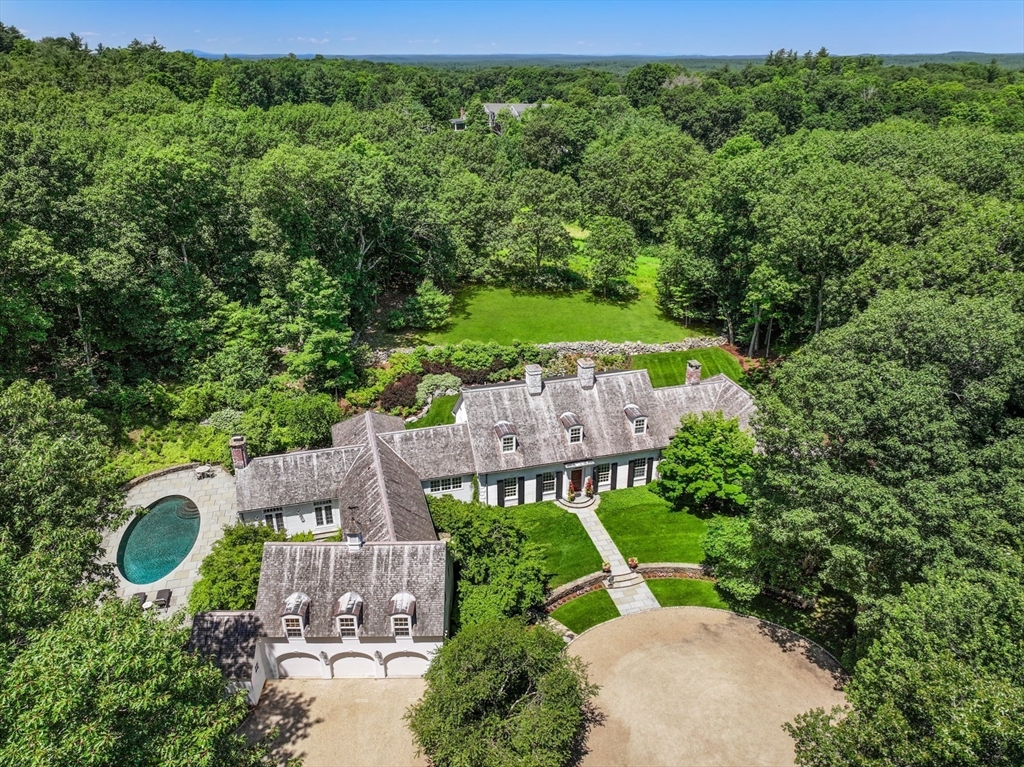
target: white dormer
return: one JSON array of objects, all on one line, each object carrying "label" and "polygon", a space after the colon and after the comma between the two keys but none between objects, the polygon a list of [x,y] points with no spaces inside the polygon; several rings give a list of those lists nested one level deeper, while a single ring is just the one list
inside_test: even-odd
[{"label": "white dormer", "polygon": [[499,440],[501,453],[511,453],[515,452],[518,446],[517,430],[512,422],[504,421],[499,421],[494,427],[494,432]]},{"label": "white dormer", "polygon": [[582,424],[578,417],[573,412],[565,412],[558,418],[566,431],[567,437],[570,444],[577,444],[582,443],[584,436],[584,432]]},{"label": "white dormer", "polygon": [[304,641],[308,622],[310,599],[307,595],[301,592],[294,592],[286,600],[281,616],[283,633],[289,642],[298,641]]},{"label": "white dormer", "polygon": [[393,636],[398,640],[412,640],[412,628],[415,617],[415,607],[416,601],[414,596],[408,592],[403,591],[395,595],[392,599],[389,614]]},{"label": "white dormer", "polygon": [[354,592],[346,592],[336,603],[334,613],[337,632],[342,641],[358,639],[360,626],[362,622],[363,600],[361,596]]},{"label": "white dormer", "polygon": [[647,417],[637,405],[633,404],[627,404],[624,409],[624,413],[630,422],[633,435],[642,435],[646,433],[647,429]]}]

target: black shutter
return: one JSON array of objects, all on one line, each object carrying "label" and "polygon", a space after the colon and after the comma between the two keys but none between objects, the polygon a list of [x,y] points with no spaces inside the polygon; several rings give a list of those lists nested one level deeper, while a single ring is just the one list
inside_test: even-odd
[{"label": "black shutter", "polygon": [[518,476],[518,504],[521,505],[525,504],[525,475]]},{"label": "black shutter", "polygon": [[556,499],[562,499],[563,477],[563,471],[556,471]]},{"label": "black shutter", "polygon": [[504,497],[505,480],[499,479],[497,482],[497,505],[503,507],[505,506],[505,495]]},{"label": "black shutter", "polygon": [[617,486],[617,475],[618,463],[612,462],[610,468],[610,489],[615,490]]},{"label": "black shutter", "polygon": [[650,456],[647,460],[646,481],[648,484],[652,482],[653,476],[654,458]]},{"label": "black shutter", "polygon": [[635,461],[631,459],[628,463],[627,480],[627,487],[634,487],[634,469]]},{"label": "black shutter", "polygon": [[543,474],[537,474],[535,479],[536,485],[536,501],[540,503],[543,499]]}]

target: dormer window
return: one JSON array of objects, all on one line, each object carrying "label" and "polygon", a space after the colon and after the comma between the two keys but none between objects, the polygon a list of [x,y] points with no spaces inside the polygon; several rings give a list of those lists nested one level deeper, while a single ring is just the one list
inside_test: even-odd
[{"label": "dormer window", "polygon": [[308,596],[301,592],[296,592],[287,597],[281,616],[284,634],[289,640],[303,638],[308,624],[308,615],[310,600]]},{"label": "dormer window", "polygon": [[517,431],[514,425],[507,421],[499,421],[494,427],[494,432],[499,440],[502,453],[512,453],[516,451],[518,442],[517,437]]},{"label": "dormer window", "polygon": [[633,431],[634,435],[641,435],[646,433],[647,427],[647,419],[644,417],[639,417],[633,421]]},{"label": "dormer window", "polygon": [[581,443],[583,439],[583,431],[581,426],[574,426],[569,429],[569,442],[572,444]]},{"label": "dormer window", "polygon": [[583,427],[581,422],[577,415],[571,412],[564,412],[559,418],[560,423],[566,430],[568,440],[570,444],[577,444],[583,442]]},{"label": "dormer window", "polygon": [[393,636],[397,638],[412,638],[412,625],[415,614],[415,598],[408,592],[400,592],[392,598],[389,612]]},{"label": "dormer window", "polygon": [[337,619],[337,625],[338,633],[341,638],[355,638],[357,635],[357,620],[355,616],[339,616]]},{"label": "dormer window", "polygon": [[646,433],[647,429],[647,416],[636,404],[627,404],[624,409],[624,413],[631,423],[632,429],[634,435],[642,435]]},{"label": "dormer window", "polygon": [[337,600],[334,612],[338,634],[342,639],[358,637],[358,631],[362,616],[363,606],[363,599],[359,594],[352,592],[347,592]]}]

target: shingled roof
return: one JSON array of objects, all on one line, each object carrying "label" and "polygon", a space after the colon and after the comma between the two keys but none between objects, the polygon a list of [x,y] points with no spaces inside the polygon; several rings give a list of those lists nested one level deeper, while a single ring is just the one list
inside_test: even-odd
[{"label": "shingled roof", "polygon": [[[681,415],[719,409],[728,417],[738,417],[745,428],[754,408],[752,399],[747,392],[724,376],[713,376],[697,385],[653,388],[646,370],[599,373],[592,388],[584,389],[576,376],[545,380],[541,394],[529,395],[524,381],[462,389],[461,404],[470,436],[475,467],[479,474],[557,463],[577,461],[664,448],[675,434]],[[493,426],[504,421],[515,423],[518,449],[510,453],[503,453]],[[579,443],[569,443],[561,418],[566,413],[572,414],[584,428],[584,440]],[[633,434],[632,423],[624,410],[631,404],[648,418],[645,434]]]},{"label": "shingled roof", "polygon": [[468,427],[464,424],[439,426],[399,431],[378,434],[379,439],[390,447],[399,456],[414,469],[421,480],[470,474],[475,471]]},{"label": "shingled roof", "polygon": [[302,591],[310,597],[307,638],[322,638],[338,636],[334,620],[339,598],[352,591],[362,599],[361,631],[368,636],[388,636],[391,632],[389,617],[393,598],[404,593],[415,598],[415,616],[412,627],[412,636],[443,636],[447,630],[446,577],[448,565],[446,541],[428,541],[415,543],[367,543],[355,551],[344,543],[265,543],[255,614],[263,622],[263,636],[284,636],[280,618],[286,601],[293,592]]},{"label": "shingled roof", "polygon": [[204,657],[209,657],[222,671],[227,680],[248,680],[251,676],[256,644],[263,631],[263,621],[252,611],[217,611],[195,614],[187,650]]},{"label": "shingled roof", "polygon": [[239,511],[245,511],[283,506],[336,497],[337,490],[343,479],[357,461],[364,448],[357,445],[347,447],[302,451],[255,458],[244,468],[236,470],[236,500]]}]

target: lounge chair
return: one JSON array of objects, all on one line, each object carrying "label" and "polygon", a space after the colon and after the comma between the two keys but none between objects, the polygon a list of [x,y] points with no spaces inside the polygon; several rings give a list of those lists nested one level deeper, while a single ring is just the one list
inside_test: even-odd
[{"label": "lounge chair", "polygon": [[162,608],[166,608],[168,605],[171,597],[171,593],[170,589],[160,589],[157,593],[153,602],[155,606]]},{"label": "lounge chair", "polygon": [[146,603],[147,599],[147,594],[144,592],[135,593],[132,597],[132,600],[136,602],[140,607]]}]

